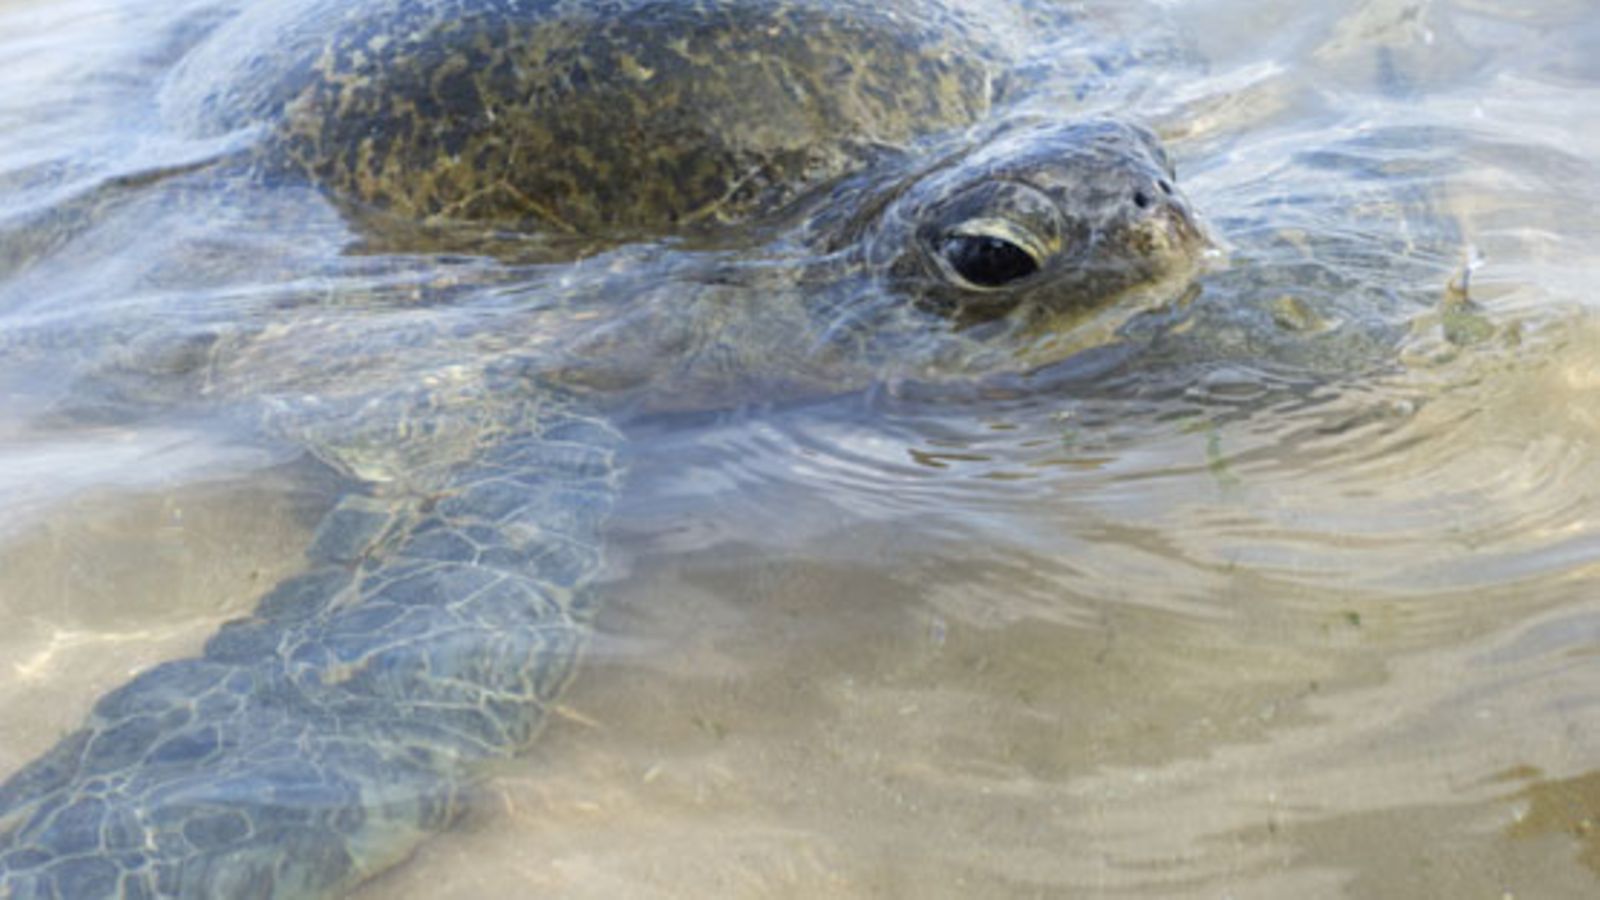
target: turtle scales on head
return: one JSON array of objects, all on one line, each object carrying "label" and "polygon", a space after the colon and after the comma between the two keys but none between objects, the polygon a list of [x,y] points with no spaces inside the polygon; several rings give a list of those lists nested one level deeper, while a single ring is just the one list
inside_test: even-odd
[{"label": "turtle scales on head", "polygon": [[[1037,365],[1085,345],[1074,334],[1178,291],[1207,245],[1155,136],[1133,123],[1065,114],[1070,81],[1111,71],[1069,15],[1044,5],[917,0],[305,0],[256,7],[221,26],[173,71],[164,102],[174,127],[193,134],[257,130],[248,158],[218,161],[214,191],[315,185],[378,244],[535,254],[540,265],[512,269],[533,279],[611,259],[578,287],[608,296],[578,349],[560,346],[572,323],[548,315],[473,344],[445,325],[423,330],[357,380],[333,362],[339,324],[255,331],[205,349],[207,385],[259,390],[266,371],[281,385],[268,424],[350,478],[353,487],[317,529],[302,573],[275,586],[248,617],[227,624],[196,657],[157,665],[101,699],[84,725],[0,787],[0,897],[311,897],[335,895],[392,865],[456,816],[481,762],[525,748],[576,664],[594,610],[588,587],[601,562],[602,525],[623,479],[611,386],[736,399],[749,383],[797,383],[832,392],[860,388],[886,372],[959,377]],[[666,278],[629,278],[630,247],[653,247],[672,260]],[[422,356],[450,375],[416,377]]]}]

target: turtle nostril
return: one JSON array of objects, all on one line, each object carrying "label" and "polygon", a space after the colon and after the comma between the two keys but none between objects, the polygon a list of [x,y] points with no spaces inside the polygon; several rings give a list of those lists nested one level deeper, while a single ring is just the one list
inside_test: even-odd
[{"label": "turtle nostril", "polygon": [[1152,201],[1149,195],[1142,190],[1137,190],[1133,195],[1133,201],[1136,206],[1141,209],[1146,209],[1150,207]]}]

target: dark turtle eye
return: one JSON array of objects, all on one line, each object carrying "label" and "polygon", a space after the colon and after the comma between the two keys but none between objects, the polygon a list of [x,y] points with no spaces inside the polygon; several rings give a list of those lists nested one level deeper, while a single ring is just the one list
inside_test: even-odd
[{"label": "dark turtle eye", "polygon": [[947,262],[962,279],[978,287],[997,288],[1030,276],[1039,270],[1039,263],[1029,252],[1012,242],[996,236],[953,234],[945,237],[940,244],[940,252]]}]

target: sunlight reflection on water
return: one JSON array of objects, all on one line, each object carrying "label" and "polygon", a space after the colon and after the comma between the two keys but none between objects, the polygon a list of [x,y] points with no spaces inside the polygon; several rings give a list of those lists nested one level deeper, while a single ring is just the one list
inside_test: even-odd
[{"label": "sunlight reflection on water", "polygon": [[[1206,276],[1184,326],[1152,324],[1135,350],[1062,373],[1053,390],[951,400],[908,385],[798,405],[641,416],[632,426],[632,482],[615,523],[600,631],[583,674],[531,755],[502,765],[470,821],[363,891],[362,897],[596,896],[1587,896],[1600,882],[1600,735],[1594,727],[1600,609],[1600,337],[1593,289],[1600,222],[1600,85],[1588,2],[1160,2],[1206,63],[1149,72],[1135,109],[1168,136],[1187,190],[1229,246],[1230,266]],[[178,53],[108,3],[0,1],[0,186],[17,188],[0,206],[0,278],[0,608],[2,771],[33,757],[130,672],[188,652],[289,571],[331,493],[282,451],[244,445],[234,403],[197,425],[137,411],[167,398],[157,378],[98,395],[80,387],[111,370],[204,371],[210,348],[258,338],[303,295],[332,298],[327,322],[363,321],[409,353],[405,329],[435,313],[410,298],[436,278],[483,302],[459,322],[491,346],[496,317],[525,300],[491,264],[326,257],[350,238],[339,216],[300,197],[248,210],[206,207],[142,235],[143,217],[110,218],[68,253],[21,243],[33,215],[142,164],[139,157],[204,160],[218,148],[162,145],[153,125],[119,113]],[[258,389],[338,389],[345,374],[390,373],[384,352],[282,341],[276,359],[330,366],[320,381],[264,374]],[[141,250],[124,259],[94,259],[95,238]],[[294,224],[263,239],[245,225],[257,214]],[[293,275],[265,285],[227,284],[239,271]],[[194,2],[175,12],[206,21],[226,4]]]}]

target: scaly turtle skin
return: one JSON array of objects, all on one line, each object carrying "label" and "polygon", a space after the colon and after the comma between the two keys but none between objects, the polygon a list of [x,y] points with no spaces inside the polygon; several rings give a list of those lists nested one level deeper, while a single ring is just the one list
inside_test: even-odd
[{"label": "scaly turtle skin", "polygon": [[[556,249],[584,266],[505,268],[494,279],[538,278],[569,301],[492,319],[448,316],[449,290],[431,285],[417,315],[364,327],[332,303],[285,304],[281,322],[189,335],[134,355],[120,401],[160,394],[146,374],[157,370],[214,398],[258,398],[265,426],[346,474],[355,485],[316,531],[304,572],[270,590],[250,616],[226,625],[197,657],[158,665],[99,700],[86,725],[0,786],[0,897],[317,897],[337,894],[392,865],[455,816],[482,762],[525,748],[574,667],[590,623],[603,524],[622,477],[620,432],[609,412],[623,402],[711,404],[769,386],[839,392],[891,373],[937,378],[1031,368],[1104,335],[1081,327],[1169,294],[1191,274],[1205,243],[1152,133],[1106,119],[1063,120],[1038,61],[1017,56],[1015,35],[1068,22],[1048,8],[919,0],[357,0],[300,0],[247,12],[179,65],[166,101],[174,121],[196,131],[261,130],[247,163],[219,162],[216,191],[241,178],[265,192],[321,189],[367,234],[415,222],[424,237],[467,230],[495,251],[539,235],[580,239]],[[234,262],[217,262],[200,277],[226,284]]]}]

